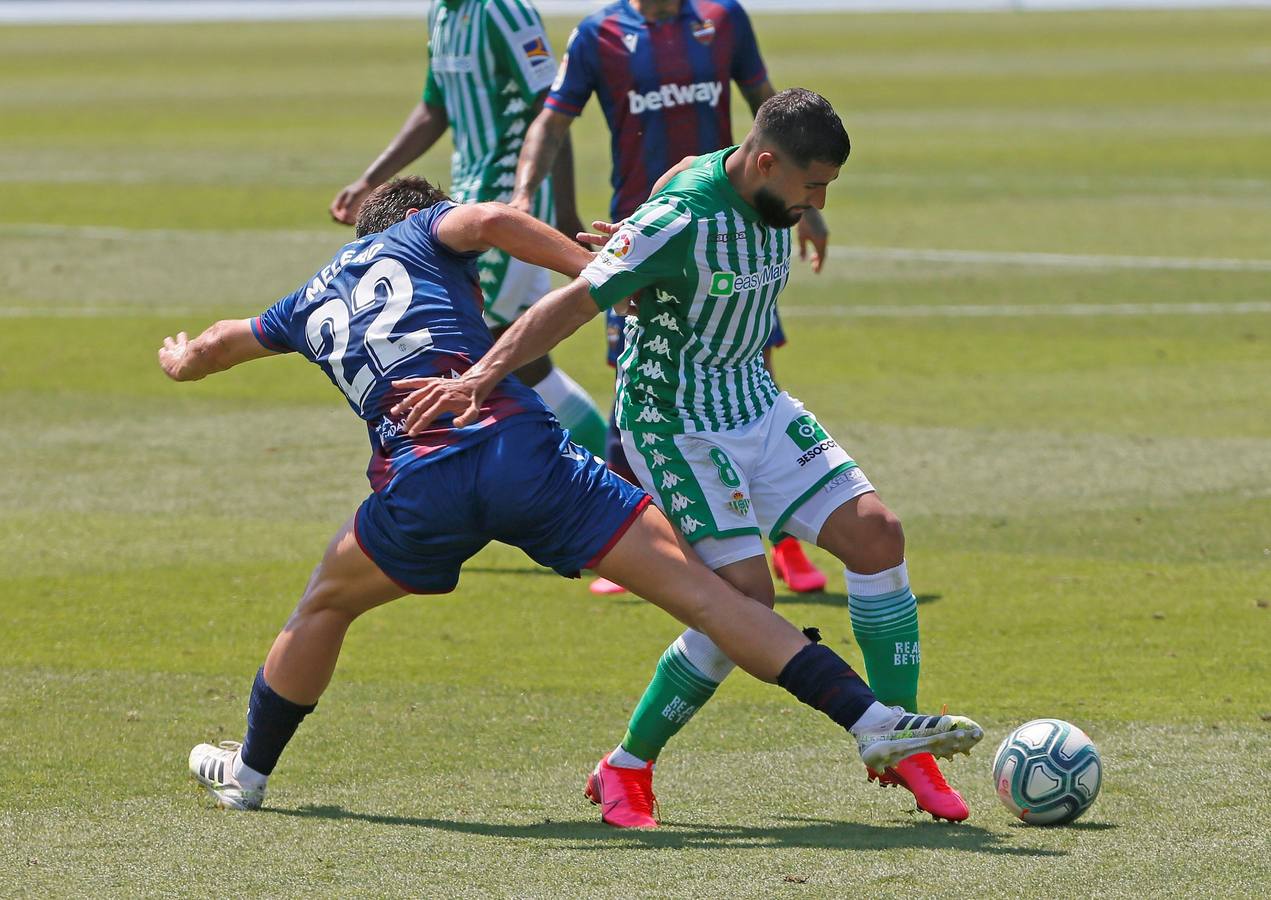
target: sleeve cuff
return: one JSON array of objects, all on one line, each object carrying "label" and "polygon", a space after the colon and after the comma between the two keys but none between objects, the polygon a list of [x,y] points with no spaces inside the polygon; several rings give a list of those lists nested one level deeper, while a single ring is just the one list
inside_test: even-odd
[{"label": "sleeve cuff", "polygon": [[286,353],[291,352],[291,348],[279,344],[269,339],[264,332],[260,316],[255,316],[250,321],[253,335],[264,348],[272,352],[279,353]]}]

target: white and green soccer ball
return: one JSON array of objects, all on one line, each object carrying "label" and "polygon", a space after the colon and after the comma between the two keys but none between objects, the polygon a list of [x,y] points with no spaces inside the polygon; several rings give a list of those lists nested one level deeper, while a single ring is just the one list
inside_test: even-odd
[{"label": "white and green soccer ball", "polygon": [[1087,810],[1098,795],[1102,779],[1102,766],[1099,753],[1090,738],[1079,728],[1063,720],[1046,718],[1029,721],[1017,728],[1000,743],[993,762],[993,780],[998,797],[1011,812],[1029,825],[1057,825],[1072,822]]}]

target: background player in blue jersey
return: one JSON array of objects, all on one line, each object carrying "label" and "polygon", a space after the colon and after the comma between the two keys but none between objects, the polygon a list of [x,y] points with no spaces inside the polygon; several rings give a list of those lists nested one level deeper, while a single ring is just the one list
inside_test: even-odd
[{"label": "background player in blue jersey", "polygon": [[[598,98],[611,133],[611,222],[622,221],[647,199],[656,180],[685,157],[702,155],[731,145],[731,82],[735,82],[753,113],[774,93],[748,16],[736,0],[616,0],[582,20],[571,35],[559,71],[543,109],[528,129],[518,164],[513,206],[526,210],[567,144],[569,128],[594,93]],[[779,577],[798,593],[824,590],[826,577],[812,566],[795,538],[787,536],[774,547],[774,567]],[[811,248],[813,270],[819,272],[826,252],[828,235],[823,218],[813,209],[796,226],[802,256]],[[623,347],[624,316],[607,313],[608,364],[614,366]],[[633,480],[611,413],[606,458],[619,473]],[[772,372],[771,350],[786,343],[779,319],[764,349],[765,366]],[[622,590],[600,581],[592,586],[598,594]]]},{"label": "background player in blue jersey", "polygon": [[691,555],[647,496],[569,440],[540,399],[512,377],[502,377],[462,419],[443,415],[412,436],[397,409],[396,377],[454,378],[476,366],[493,343],[483,322],[475,256],[494,245],[526,261],[575,276],[592,255],[534,219],[500,204],[455,205],[423,179],[402,179],[370,194],[357,220],[357,236],[305,284],[254,319],[218,321],[192,341],[183,333],[165,339],[157,356],[165,373],[178,382],[196,380],[246,361],[296,351],[320,366],[368,428],[373,454],[368,474],[374,491],[336,534],[254,680],[244,741],[197,745],[188,757],[191,772],[224,807],[259,809],[268,780],[284,748],[329,684],[347,628],[360,614],[408,593],[448,592],[456,587],[461,564],[492,539],[518,546],[538,562],[570,577],[588,567],[620,579],[686,623],[710,635],[738,664],[761,679],[777,682],[854,733],[866,763],[882,766],[920,749],[949,753],[972,746],[982,734],[976,723],[958,717],[902,715],[878,703],[863,681],[836,655],[724,583]]}]

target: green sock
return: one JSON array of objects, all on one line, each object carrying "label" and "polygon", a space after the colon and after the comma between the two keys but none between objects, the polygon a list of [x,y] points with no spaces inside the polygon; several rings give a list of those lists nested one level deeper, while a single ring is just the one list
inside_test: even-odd
[{"label": "green sock", "polygon": [[607,422],[585,390],[559,368],[554,368],[547,376],[534,386],[535,390],[554,412],[563,427],[568,430],[573,441],[586,449],[594,455],[604,458],[607,434]]},{"label": "green sock", "polygon": [[627,732],[621,744],[623,749],[643,760],[654,760],[668,742],[710,698],[719,684],[707,678],[685,657],[677,642],[672,644],[664,653],[658,663],[653,677],[630,720]]},{"label": "green sock", "polygon": [[863,655],[869,684],[881,703],[915,712],[920,664],[920,649],[916,599],[909,586],[906,565],[902,562],[900,566],[869,576],[846,571],[850,613],[854,634]]}]

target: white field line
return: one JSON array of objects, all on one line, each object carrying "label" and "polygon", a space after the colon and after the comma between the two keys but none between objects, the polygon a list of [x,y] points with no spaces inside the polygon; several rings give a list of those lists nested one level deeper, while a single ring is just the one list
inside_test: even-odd
[{"label": "white field line", "polygon": [[[1103,269],[1233,271],[1271,272],[1271,260],[1212,257],[1194,257],[1070,254],[1018,251],[983,251],[925,248],[880,247],[830,245],[829,260],[844,258],[863,261],[887,260],[913,262]],[[235,238],[305,242],[329,241],[334,251],[338,238],[349,233],[306,229],[244,230],[133,229],[102,226],[67,226],[51,224],[0,224],[0,236],[75,238],[114,241],[194,240]]]},{"label": "white field line", "polygon": [[[1122,317],[1174,315],[1222,315],[1271,314],[1271,300],[1263,301],[1225,301],[1169,303],[1127,302],[1102,304],[972,305],[783,305],[778,310],[786,318],[1014,318],[1041,317]],[[0,318],[57,318],[200,317],[205,318],[212,314],[208,307],[64,306],[0,306]]]},{"label": "white field line", "polygon": [[1227,271],[1271,271],[1271,260],[1221,258],[1048,253],[1044,252],[988,251],[886,247],[832,246],[828,255],[831,260],[837,257],[869,261],[882,260],[946,263],[1109,269],[1147,269]]},{"label": "white field line", "polygon": [[1264,314],[1271,313],[1271,301],[1213,301],[1172,303],[1130,302],[1099,304],[1088,303],[1023,305],[1015,304],[989,305],[960,305],[956,304],[903,306],[897,305],[779,305],[780,316],[790,318],[977,318],[1074,317]]}]

